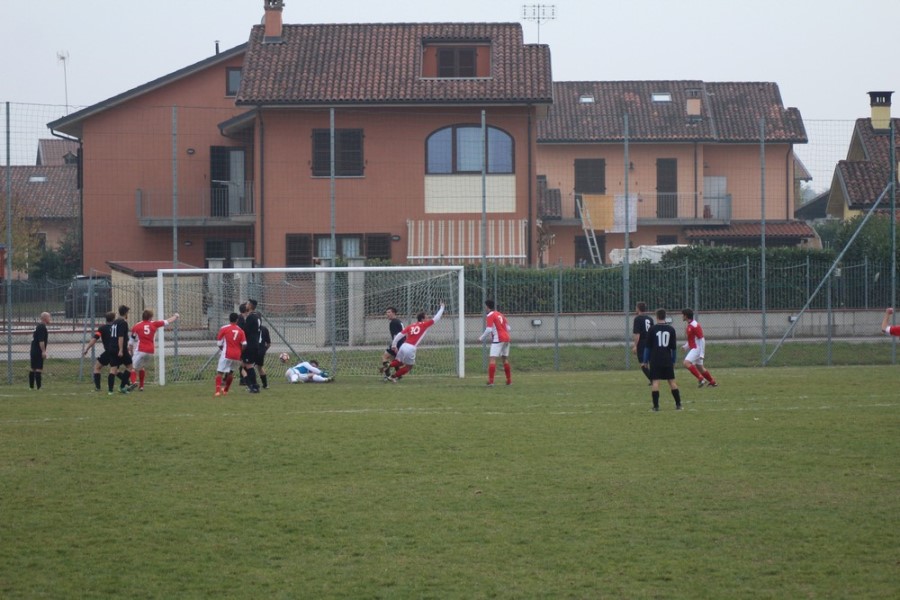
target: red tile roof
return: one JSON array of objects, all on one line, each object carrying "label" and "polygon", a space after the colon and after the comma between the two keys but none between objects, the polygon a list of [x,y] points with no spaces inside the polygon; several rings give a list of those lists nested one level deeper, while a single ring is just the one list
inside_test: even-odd
[{"label": "red tile roof", "polygon": [[[712,240],[761,238],[762,232],[762,221],[747,221],[745,222],[734,222],[726,226],[687,227],[684,231],[685,236],[691,240]],[[772,222],[766,221],[766,238],[815,238],[816,234],[809,225],[801,221],[782,221]]]},{"label": "red tile roof", "polygon": [[36,165],[53,166],[66,165],[66,155],[77,156],[79,145],[78,141],[54,138],[50,139],[40,139],[38,143],[38,152],[36,161]]},{"label": "red tile roof", "polygon": [[[31,219],[72,219],[78,217],[79,193],[77,186],[77,169],[74,164],[64,166],[11,166],[11,186],[13,200],[19,203],[25,217]],[[6,181],[6,167],[0,167],[0,181]],[[5,197],[5,184],[0,189],[0,196]]]},{"label": "red tile roof", "polygon": [[[549,48],[545,45],[524,45],[520,23],[427,23],[423,24],[362,24],[284,25],[281,43],[264,43],[264,27],[256,26],[252,30],[243,67],[241,88],[235,100],[238,105],[403,104],[418,103],[436,104],[485,103],[523,104],[552,102],[552,81]],[[441,79],[421,77],[423,42],[440,41],[491,41],[491,76],[484,78]]]},{"label": "red tile roof", "polygon": [[[644,81],[554,82],[554,103],[547,118],[538,123],[538,143],[583,143],[622,142],[624,138],[624,114],[629,115],[629,140],[643,142],[697,141],[739,143],[758,143],[760,136],[760,118],[765,117],[767,142],[807,143],[807,136],[799,111],[795,108],[784,108],[776,83],[762,82]],[[700,115],[696,119],[687,115],[687,100],[693,92],[700,100]],[[653,95],[668,94],[669,101],[653,101]],[[584,102],[582,98],[592,98],[593,102]]]},{"label": "red tile roof", "polygon": [[[843,190],[849,208],[861,209],[873,204],[885,189],[890,180],[890,131],[877,132],[872,128],[871,119],[864,118],[856,120],[851,148],[858,143],[861,154],[866,158],[858,160],[842,160],[838,162],[835,174],[836,182]],[[900,131],[900,119],[893,119],[895,131]],[[900,158],[900,143],[895,154]]]}]

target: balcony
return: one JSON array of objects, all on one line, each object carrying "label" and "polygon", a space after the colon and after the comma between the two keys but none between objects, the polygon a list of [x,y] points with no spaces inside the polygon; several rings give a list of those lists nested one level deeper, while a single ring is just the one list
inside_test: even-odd
[{"label": "balcony", "polygon": [[[630,192],[637,200],[637,218],[639,226],[670,225],[727,224],[731,221],[732,207],[732,198],[730,194],[711,196],[696,195],[692,193],[663,193],[643,192]],[[558,189],[542,189],[538,205],[538,218],[550,224],[569,226],[581,226],[581,220],[574,194],[563,196]],[[583,195],[587,205],[606,202],[613,206],[616,200],[614,195]],[[592,211],[592,220],[596,221],[595,216]]]},{"label": "balcony", "polygon": [[135,195],[137,216],[139,224],[144,227],[173,227],[176,213],[179,227],[245,227],[255,224],[255,213],[253,195],[253,182],[247,181],[242,184],[230,182],[214,182],[210,188],[179,190],[176,204],[173,200],[172,191],[137,189]]}]

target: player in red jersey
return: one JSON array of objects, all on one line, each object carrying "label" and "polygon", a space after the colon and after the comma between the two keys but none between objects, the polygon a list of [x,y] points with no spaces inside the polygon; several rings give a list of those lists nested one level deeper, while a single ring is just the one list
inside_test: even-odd
[{"label": "player in red jersey", "polygon": [[682,310],[683,321],[687,323],[686,331],[687,341],[683,346],[688,352],[684,360],[684,365],[698,381],[698,387],[702,388],[707,385],[711,387],[718,387],[717,382],[703,365],[705,350],[705,340],[702,328],[694,318],[694,313],[692,309],[687,308]]},{"label": "player in red jersey", "polygon": [[488,378],[487,386],[493,386],[495,377],[497,357],[502,357],[507,386],[511,384],[511,366],[509,360],[510,336],[510,327],[506,318],[502,313],[495,309],[495,302],[491,298],[484,302],[488,312],[486,319],[486,327],[478,341],[484,341],[489,335],[491,339],[491,346],[489,355]]},{"label": "player in red jersey", "polygon": [[896,336],[900,336],[900,326],[894,325],[890,325],[889,321],[891,316],[894,312],[893,308],[890,307],[885,310],[885,312],[881,326],[881,330],[887,335]]},{"label": "player in red jersey", "polygon": [[[391,363],[390,367],[396,369],[393,376],[389,377],[388,381],[396,383],[414,367],[416,359],[416,350],[417,346],[429,328],[439,321],[444,311],[445,305],[441,301],[439,309],[432,319],[425,320],[426,312],[420,312],[417,316],[417,322],[409,325],[396,334],[392,341],[392,349],[397,355]],[[398,350],[398,345],[405,336],[405,340]]]},{"label": "player in red jersey", "polygon": [[247,344],[245,332],[237,324],[239,317],[238,312],[229,314],[229,324],[220,328],[216,340],[221,352],[217,367],[217,372],[215,380],[216,387],[215,396],[227,395],[234,377],[234,369],[240,370],[242,362],[241,357]]},{"label": "player in red jersey", "polygon": [[142,320],[134,325],[131,332],[132,358],[133,370],[131,374],[131,383],[134,384],[139,379],[139,391],[143,391],[146,373],[144,367],[144,363],[151,359],[155,351],[155,335],[157,330],[166,326],[179,318],[179,314],[175,313],[172,317],[164,320],[153,320],[153,310],[145,309],[142,314]]}]

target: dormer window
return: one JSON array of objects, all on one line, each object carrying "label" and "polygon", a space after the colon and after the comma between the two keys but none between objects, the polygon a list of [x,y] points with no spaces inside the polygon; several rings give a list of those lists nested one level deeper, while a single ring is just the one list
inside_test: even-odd
[{"label": "dormer window", "polygon": [[464,77],[469,78],[476,76],[476,49],[473,47],[451,47],[447,48],[439,48],[437,52],[438,73],[438,77],[445,78],[460,78]]},{"label": "dormer window", "polygon": [[441,41],[424,41],[423,48],[422,77],[430,78],[455,79],[472,78],[483,78],[490,77],[491,59],[491,47],[489,42],[458,42],[439,40]]}]

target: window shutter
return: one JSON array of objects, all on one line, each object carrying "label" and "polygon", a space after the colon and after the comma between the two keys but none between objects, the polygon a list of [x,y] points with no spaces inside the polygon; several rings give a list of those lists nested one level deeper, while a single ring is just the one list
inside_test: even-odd
[{"label": "window shutter", "polygon": [[367,259],[391,260],[391,238],[390,234],[382,234],[366,234],[365,239],[365,254]]},{"label": "window shutter", "polygon": [[312,236],[309,234],[286,234],[286,256],[285,265],[288,267],[308,267],[312,266]]}]

